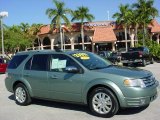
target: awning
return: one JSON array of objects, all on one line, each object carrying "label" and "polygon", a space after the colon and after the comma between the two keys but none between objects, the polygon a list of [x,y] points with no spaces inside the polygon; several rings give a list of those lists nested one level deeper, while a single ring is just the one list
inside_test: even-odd
[{"label": "awning", "polygon": [[94,32],[93,39],[94,44],[95,43],[110,42],[115,42],[117,39],[112,27],[96,27]]}]

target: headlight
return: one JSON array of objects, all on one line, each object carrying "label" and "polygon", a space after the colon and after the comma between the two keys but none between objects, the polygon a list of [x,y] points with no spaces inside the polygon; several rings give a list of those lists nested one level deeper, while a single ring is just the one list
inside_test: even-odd
[{"label": "headlight", "polygon": [[124,81],[124,85],[130,87],[138,87],[145,88],[146,86],[143,81],[142,79],[127,79],[125,80]]}]

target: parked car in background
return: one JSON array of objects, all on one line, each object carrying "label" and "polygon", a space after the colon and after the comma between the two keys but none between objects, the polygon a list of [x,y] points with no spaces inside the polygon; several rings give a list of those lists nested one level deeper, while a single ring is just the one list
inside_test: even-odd
[{"label": "parked car in background", "polygon": [[104,58],[115,64],[116,64],[116,63],[121,61],[121,54],[119,52],[105,51],[99,51],[98,54],[99,55]]},{"label": "parked car in background", "polygon": [[98,55],[101,55],[99,56],[106,58],[104,59],[108,59],[110,56],[112,52],[113,51],[98,51]]},{"label": "parked car in background", "polygon": [[7,60],[3,59],[5,58],[0,58],[0,73],[5,73],[6,72],[7,64],[8,66]]},{"label": "parked car in background", "polygon": [[152,73],[148,71],[139,69],[135,69],[113,65],[99,56],[93,53],[85,51],[74,51],[60,52],[49,50],[45,50],[41,51],[36,51],[22,52],[18,53],[13,57],[8,66],[7,69],[5,81],[5,85],[8,91],[14,93],[14,97],[17,104],[22,105],[26,105],[30,104],[33,98],[38,98],[52,100],[70,102],[81,104],[88,105],[93,114],[102,117],[111,117],[117,113],[120,107],[121,108],[140,107],[144,106],[148,106],[151,102],[157,98],[157,90],[158,82]]},{"label": "parked car in background", "polygon": [[122,63],[124,66],[133,65],[139,65],[146,66],[148,64],[153,64],[154,60],[152,54],[150,53],[148,48],[146,47],[133,47],[135,48],[130,48],[127,50],[129,51],[121,54],[122,58]]},{"label": "parked car in background", "polygon": [[113,63],[115,64],[121,61],[121,54],[118,52],[112,52],[109,58],[107,59],[109,60]]}]

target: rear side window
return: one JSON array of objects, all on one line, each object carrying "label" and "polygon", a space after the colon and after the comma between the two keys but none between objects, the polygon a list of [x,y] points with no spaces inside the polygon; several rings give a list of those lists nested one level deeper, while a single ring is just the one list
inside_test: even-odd
[{"label": "rear side window", "polygon": [[28,55],[16,55],[18,56],[14,56],[12,60],[10,62],[8,66],[9,69],[15,69],[26,59]]},{"label": "rear side window", "polygon": [[29,59],[25,66],[25,70],[32,70],[43,71],[47,71],[48,69],[48,63],[49,55],[45,54],[37,54],[39,55],[35,55],[30,59]]}]

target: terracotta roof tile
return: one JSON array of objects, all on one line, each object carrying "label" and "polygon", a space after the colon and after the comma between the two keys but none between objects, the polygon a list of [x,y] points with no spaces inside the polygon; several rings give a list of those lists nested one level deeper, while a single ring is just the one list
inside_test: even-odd
[{"label": "terracotta roof tile", "polygon": [[50,25],[45,25],[40,28],[40,32],[37,34],[44,34],[49,33],[50,29]]},{"label": "terracotta roof tile", "polygon": [[[120,25],[117,25],[116,22],[112,21],[101,21],[97,22],[88,22],[84,23],[84,30],[87,31],[91,31],[89,30],[93,31],[97,29],[99,29],[100,26],[102,29],[102,27],[106,28],[109,27],[107,28],[118,29],[122,29],[124,28]],[[71,26],[71,28],[69,28],[64,25],[65,32],[71,32],[69,31],[75,32],[79,32],[81,27],[80,25],[82,24],[78,23],[73,23]],[[160,32],[160,26],[156,20],[154,20],[153,19],[152,24],[148,25],[149,28],[151,28],[151,32],[158,33]],[[42,26],[39,33],[37,34],[39,35],[48,34],[50,31],[51,33],[50,29],[50,25],[46,25]],[[55,29],[51,32],[58,32],[59,30],[60,29]],[[108,31],[108,33],[110,32],[112,31]]]},{"label": "terracotta roof tile", "polygon": [[160,31],[160,25],[155,19],[153,20],[152,20],[151,24],[147,26],[151,28],[151,32],[155,33],[159,33]]},{"label": "terracotta roof tile", "polygon": [[[96,27],[102,26],[103,27],[107,27],[112,26],[113,22],[114,21],[100,21],[98,22],[85,22],[84,25],[84,30],[87,31],[91,31],[89,30],[93,31]],[[71,28],[69,28],[64,25],[65,29],[65,31],[79,32],[81,28],[81,24],[79,23],[73,23],[71,26]],[[38,35],[45,34],[49,33],[50,31],[50,25],[45,25],[43,26],[42,26],[39,33],[38,34]],[[55,28],[53,32],[55,32],[60,31],[56,29],[55,31]]]},{"label": "terracotta roof tile", "polygon": [[109,42],[114,41],[118,40],[117,39],[112,27],[96,27],[94,33],[93,38],[93,42],[106,42],[104,41],[108,42],[107,41]]}]

